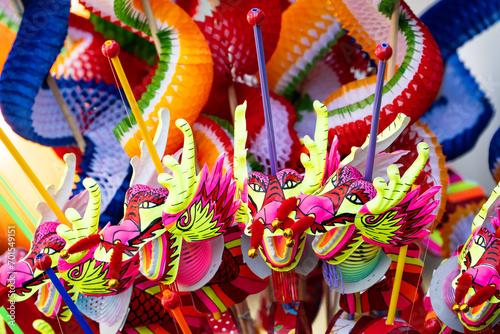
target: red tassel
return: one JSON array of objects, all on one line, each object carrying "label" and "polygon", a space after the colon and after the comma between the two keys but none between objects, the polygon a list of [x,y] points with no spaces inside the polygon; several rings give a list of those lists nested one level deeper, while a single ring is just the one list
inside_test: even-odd
[{"label": "red tassel", "polygon": [[256,249],[260,246],[264,233],[264,226],[261,219],[257,219],[259,220],[254,221],[252,225],[251,232],[251,238],[250,242],[251,248],[255,248]]},{"label": "red tassel", "polygon": [[297,198],[295,197],[291,197],[289,198],[284,200],[279,208],[277,212],[276,219],[281,222],[283,222],[293,210],[297,209]]},{"label": "red tassel", "polygon": [[471,308],[482,304],[488,300],[495,294],[497,290],[495,286],[493,286],[489,285],[481,288],[473,295],[467,303]]},{"label": "red tassel", "polygon": [[0,307],[4,305],[7,301],[9,297],[9,293],[8,295],[10,289],[7,285],[6,287],[1,286],[0,289]]},{"label": "red tassel", "polygon": [[121,270],[122,262],[122,258],[124,247],[122,243],[118,243],[114,245],[113,252],[111,256],[109,268],[110,272],[110,277],[113,279],[118,279]]},{"label": "red tassel", "polygon": [[294,236],[296,235],[300,235],[306,231],[314,222],[314,217],[304,217],[302,218],[296,222],[294,224],[291,228],[293,231],[294,232]]},{"label": "red tassel", "polygon": [[68,249],[69,254],[73,254],[89,250],[94,247],[98,245],[101,241],[100,234],[93,234],[89,236],[79,240],[73,245]]},{"label": "red tassel", "polygon": [[463,273],[459,278],[457,283],[457,287],[455,293],[455,303],[460,305],[470,287],[473,279],[471,275],[467,273]]}]

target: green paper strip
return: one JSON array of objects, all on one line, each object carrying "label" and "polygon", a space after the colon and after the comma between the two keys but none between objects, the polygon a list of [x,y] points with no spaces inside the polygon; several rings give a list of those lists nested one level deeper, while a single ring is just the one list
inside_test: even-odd
[{"label": "green paper strip", "polygon": [[[14,333],[15,334],[24,334],[23,332],[15,322],[11,319],[9,314],[7,310],[2,306],[0,309],[0,314],[4,320],[9,326],[10,328]],[[11,322],[14,322],[14,325],[11,325]]]},{"label": "green paper strip", "polygon": [[25,206],[23,201],[21,200],[17,194],[4,179],[4,178],[0,176],[0,182],[7,188],[9,192],[16,201],[21,207],[21,209],[25,212],[33,226],[35,228],[37,227],[37,223],[36,219],[32,214],[30,210]]},{"label": "green paper strip", "polygon": [[6,209],[9,214],[14,220],[16,224],[21,230],[28,239],[28,240],[32,240],[33,238],[33,234],[31,231],[25,224],[15,211],[9,204],[5,199],[4,197],[0,196],[0,205],[1,205]]},{"label": "green paper strip", "polygon": [[448,189],[448,193],[455,193],[468,190],[473,189],[478,187],[478,184],[465,181],[461,181],[450,184],[450,185]]}]

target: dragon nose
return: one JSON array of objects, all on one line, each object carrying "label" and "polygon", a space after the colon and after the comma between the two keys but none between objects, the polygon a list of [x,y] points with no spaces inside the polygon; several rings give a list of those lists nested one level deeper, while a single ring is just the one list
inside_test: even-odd
[{"label": "dragon nose", "polygon": [[124,220],[117,225],[107,227],[102,233],[102,238],[105,242],[112,243],[119,241],[125,244],[130,240],[136,237],[140,234],[139,226],[133,221],[129,219]]},{"label": "dragon nose", "polygon": [[29,280],[33,278],[33,274],[32,269],[27,262],[22,261],[16,263],[13,265],[9,263],[3,265],[0,269],[0,285],[5,286],[12,283],[16,288],[21,287],[24,282]]}]

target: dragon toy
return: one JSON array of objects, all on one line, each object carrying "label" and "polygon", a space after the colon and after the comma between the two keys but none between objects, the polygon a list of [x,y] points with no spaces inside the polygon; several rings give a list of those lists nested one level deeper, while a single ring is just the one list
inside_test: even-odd
[{"label": "dragon toy", "polygon": [[434,318],[429,318],[429,324],[431,319],[439,320],[442,326],[433,326],[434,332],[451,333],[452,330],[468,333],[491,333],[492,329],[500,320],[500,297],[499,293],[500,285],[500,259],[498,253],[500,245],[500,222],[498,216],[500,197],[500,183],[493,190],[492,194],[475,217],[471,226],[471,234],[466,243],[460,247],[456,255],[444,261],[435,272],[429,290],[430,299]]}]

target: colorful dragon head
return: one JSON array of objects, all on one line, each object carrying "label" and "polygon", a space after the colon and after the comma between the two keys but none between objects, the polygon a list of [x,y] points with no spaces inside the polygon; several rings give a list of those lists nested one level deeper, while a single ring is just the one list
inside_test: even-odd
[{"label": "colorful dragon head", "polygon": [[27,299],[40,289],[44,285],[50,282],[49,277],[35,267],[35,258],[38,253],[47,253],[53,260],[53,269],[57,274],[57,261],[60,252],[66,244],[65,240],[57,235],[56,229],[60,222],[49,221],[40,223],[35,230],[30,250],[26,256],[17,263],[8,262],[0,268],[0,285],[5,288],[11,283],[15,288],[11,290],[12,294],[11,298],[15,301],[21,301]]},{"label": "colorful dragon head", "polygon": [[[399,246],[410,243],[428,234],[425,228],[435,218],[433,212],[439,202],[430,200],[440,187],[434,187],[419,195],[419,188],[411,190],[415,181],[426,163],[429,149],[427,143],[419,143],[418,148],[418,157],[408,169],[404,175],[400,176],[398,166],[389,164],[398,159],[398,153],[376,155],[374,163],[378,170],[389,165],[387,172],[388,183],[380,177],[367,181],[360,171],[365,168],[369,137],[364,144],[361,148],[353,148],[351,154],[340,162],[336,138],[332,143],[328,158],[325,150],[316,160],[325,161],[319,166],[324,166],[324,173],[319,173],[315,183],[322,185],[317,189],[300,195],[297,216],[312,217],[313,222],[306,232],[315,236],[312,247],[317,256],[331,264],[340,264],[365,242],[378,246],[385,247]],[[377,136],[377,153],[386,149],[403,130],[410,120],[400,114],[394,122]],[[322,115],[318,112],[318,118]]]},{"label": "colorful dragon head", "polygon": [[[82,252],[76,258],[73,254],[67,261],[60,262],[60,267],[65,273],[65,277],[79,285],[80,292],[91,295],[118,293],[129,287],[138,270],[145,276],[153,280],[163,279],[162,283],[169,284],[175,280],[179,268],[183,241],[188,242],[201,242],[221,236],[230,225],[239,202],[234,200],[235,187],[231,172],[223,175],[223,155],[217,160],[211,174],[206,166],[196,176],[193,135],[187,121],[177,119],[176,124],[185,135],[182,164],[178,163],[176,158],[167,155],[163,161],[164,165],[171,169],[173,175],[161,173],[156,180],[157,173],[149,153],[143,143],[141,149],[141,158],[134,157],[131,162],[134,168],[134,174],[126,197],[124,218],[118,225],[105,227],[96,241],[96,246],[87,252]],[[159,114],[160,124],[154,141],[156,152],[163,152],[168,134],[168,111],[162,109]],[[122,260],[122,270],[112,275],[113,256],[118,244]],[[82,230],[88,229],[87,237],[97,232],[84,226]],[[108,286],[115,278],[118,282],[113,282],[114,287]],[[141,264],[135,265],[137,258]],[[98,210],[98,201],[94,202]],[[94,224],[89,220],[88,225]]]},{"label": "colorful dragon head", "polygon": [[246,232],[251,234],[253,239],[256,240],[256,235],[261,234],[259,240],[259,249],[266,262],[273,269],[279,271],[283,271],[291,269],[295,267],[300,259],[305,246],[306,236],[304,233],[297,233],[289,239],[284,236],[285,230],[293,226],[295,222],[291,219],[285,220],[282,224],[276,225],[275,221],[278,213],[285,203],[295,202],[295,207],[297,201],[296,197],[300,192],[300,185],[302,181],[302,177],[296,171],[289,169],[280,170],[275,176],[268,176],[258,172],[251,173],[248,178],[248,206],[250,213],[253,218],[253,223]]},{"label": "colorful dragon head", "polygon": [[333,264],[338,264],[362,242],[361,234],[354,224],[356,216],[363,206],[375,197],[376,191],[372,183],[364,180],[362,174],[354,167],[348,165],[338,168],[316,195],[304,195],[299,206],[306,214],[314,216],[315,220],[308,232],[316,236],[311,244],[315,254],[321,259]]},{"label": "colorful dragon head", "polygon": [[[466,328],[471,331],[479,331],[491,325],[500,313],[500,220],[493,215],[499,210],[500,196],[500,184],[494,189],[492,194],[475,218],[472,225],[472,234],[460,253],[458,260],[460,268],[460,273],[453,282],[455,289],[456,303],[453,308],[458,314],[459,319]],[[493,232],[489,227],[492,226]],[[488,222],[492,224],[487,226]]]},{"label": "colorful dragon head", "polygon": [[[47,316],[53,316],[57,313],[61,320],[67,320],[71,317],[71,313],[63,303],[60,296],[46,275],[35,267],[35,257],[41,253],[47,253],[52,259],[52,268],[56,274],[60,276],[58,261],[60,253],[66,246],[66,240],[58,235],[57,231],[62,224],[56,220],[56,216],[45,202],[37,204],[37,210],[40,214],[37,227],[34,232],[29,253],[17,263],[6,263],[0,270],[0,286],[5,287],[9,284],[13,285],[15,289],[10,289],[12,293],[10,298],[15,301],[21,301],[28,298],[38,291],[37,307]],[[66,164],[62,178],[57,190],[51,185],[47,189],[59,207],[65,209],[71,207],[81,210],[81,204],[85,202],[87,192],[83,192],[70,199],[75,174],[76,158],[73,154],[67,154],[64,158]]]},{"label": "colorful dragon head", "polygon": [[[391,246],[407,244],[425,235],[425,228],[434,218],[433,211],[438,203],[429,201],[440,187],[436,187],[419,196],[419,190],[409,191],[428,159],[428,144],[422,143],[418,145],[419,156],[401,178],[396,164],[388,167],[389,184],[382,178],[366,181],[357,167],[365,163],[369,139],[361,148],[354,148],[351,154],[341,162],[337,149],[338,141],[334,139],[328,155],[328,119],[326,107],[317,101],[313,103],[317,116],[315,141],[306,136],[304,143],[310,154],[300,156],[306,171],[303,178],[293,170],[283,170],[275,176],[266,176],[259,173],[252,173],[247,178],[244,146],[246,130],[240,119],[244,113],[245,105],[237,108],[235,133],[240,136],[235,146],[235,176],[247,204],[247,210],[240,210],[238,221],[247,224],[246,232],[252,236],[251,247],[258,250],[272,269],[280,271],[290,270],[297,264],[303,250],[306,233],[316,236],[311,246],[318,257],[333,264],[338,264],[344,260],[365,241],[380,246]],[[377,137],[377,152],[386,149],[410,121],[400,114],[393,123]],[[391,154],[376,158],[378,164],[389,164],[395,159]],[[251,249],[249,255],[256,256],[256,250]],[[242,183],[247,179],[247,187]]]}]

